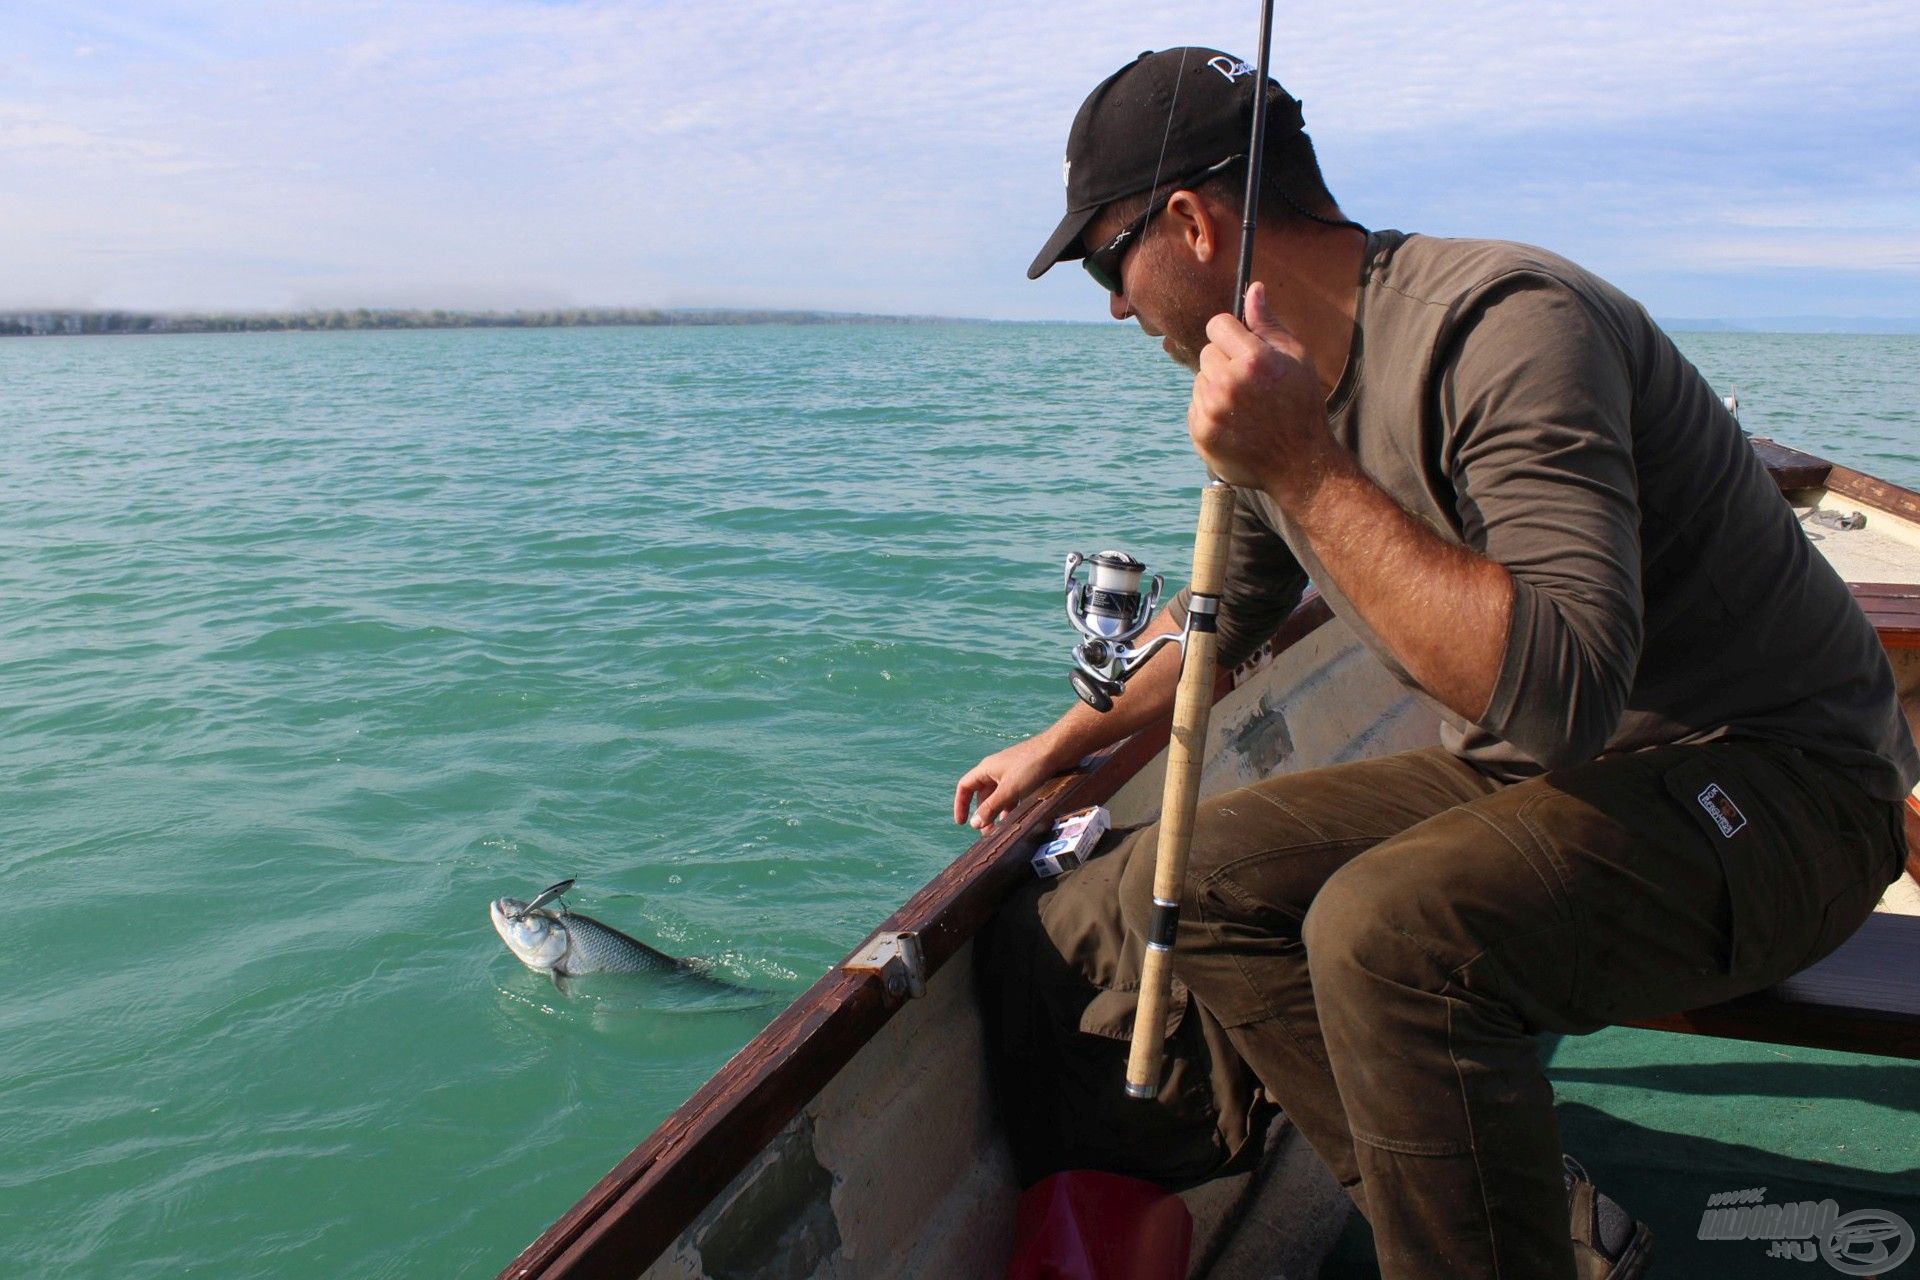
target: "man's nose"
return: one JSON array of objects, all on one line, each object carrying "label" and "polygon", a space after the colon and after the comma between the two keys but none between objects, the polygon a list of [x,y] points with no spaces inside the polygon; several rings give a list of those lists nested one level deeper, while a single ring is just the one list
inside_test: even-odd
[{"label": "man's nose", "polygon": [[1134,314],[1133,310],[1123,294],[1110,294],[1110,313],[1115,320],[1126,320]]}]

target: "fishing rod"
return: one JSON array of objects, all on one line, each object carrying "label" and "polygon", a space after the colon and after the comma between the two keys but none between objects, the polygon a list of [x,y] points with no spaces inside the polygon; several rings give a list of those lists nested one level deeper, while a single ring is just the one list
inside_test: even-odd
[{"label": "fishing rod", "polygon": [[[1107,711],[1128,680],[1165,644],[1179,644],[1183,659],[1173,709],[1152,892],[1152,906],[1126,1077],[1127,1096],[1147,1100],[1157,1095],[1163,1064],[1163,1034],[1171,984],[1171,961],[1188,861],[1217,671],[1217,616],[1231,540],[1235,493],[1231,486],[1209,473],[1197,522],[1186,621],[1181,633],[1158,636],[1137,651],[1130,644],[1148,625],[1162,585],[1157,575],[1144,599],[1139,588],[1146,566],[1126,553],[1107,551],[1087,559],[1073,553],[1066,563],[1067,613],[1084,640],[1074,648],[1075,666],[1069,677],[1077,693],[1097,711]],[[1244,324],[1245,298],[1251,279],[1259,193],[1263,169],[1273,0],[1263,0],[1237,278],[1231,313]],[[1083,562],[1089,568],[1086,580],[1077,580],[1075,572]]]}]

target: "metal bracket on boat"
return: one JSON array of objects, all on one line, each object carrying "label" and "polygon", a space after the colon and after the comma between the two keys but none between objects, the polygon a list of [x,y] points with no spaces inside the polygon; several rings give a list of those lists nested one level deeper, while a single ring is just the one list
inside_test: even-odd
[{"label": "metal bracket on boat", "polygon": [[924,955],[917,932],[875,934],[843,966],[848,972],[869,972],[880,976],[890,999],[924,996],[926,969]]}]

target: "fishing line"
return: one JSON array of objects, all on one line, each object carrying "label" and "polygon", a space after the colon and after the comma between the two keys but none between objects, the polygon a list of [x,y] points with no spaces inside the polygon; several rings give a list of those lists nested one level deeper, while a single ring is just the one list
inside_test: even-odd
[{"label": "fishing line", "polygon": [[1158,186],[1170,137],[1171,125],[1176,113],[1178,99],[1184,76],[1184,69],[1190,49],[1183,46],[1167,114],[1153,178],[1149,191],[1149,199],[1146,216],[1143,221],[1139,243],[1144,244],[1151,225],[1158,194]]}]

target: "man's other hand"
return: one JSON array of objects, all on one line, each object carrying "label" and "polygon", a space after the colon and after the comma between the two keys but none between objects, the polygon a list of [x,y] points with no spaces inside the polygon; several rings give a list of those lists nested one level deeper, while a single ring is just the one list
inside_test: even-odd
[{"label": "man's other hand", "polygon": [[968,823],[976,829],[985,830],[1060,769],[1055,750],[1039,735],[985,757],[962,777],[956,786],[953,813],[955,823]]}]

